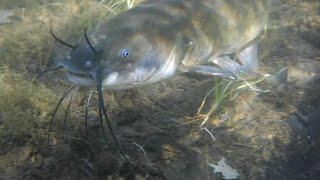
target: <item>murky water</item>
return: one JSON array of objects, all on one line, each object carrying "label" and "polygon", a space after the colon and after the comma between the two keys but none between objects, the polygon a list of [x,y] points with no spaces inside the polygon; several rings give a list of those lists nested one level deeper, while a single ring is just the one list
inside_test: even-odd
[{"label": "murky water", "polygon": [[[101,1],[79,0],[45,0],[17,1],[1,0],[0,6],[0,179],[121,179],[154,179],[162,174],[167,179],[229,179],[238,177],[240,179],[318,179],[320,172],[319,142],[320,98],[320,2],[299,0],[274,0],[272,6],[268,22],[260,38],[258,55],[260,61],[259,78],[249,80],[249,84],[243,81],[192,75],[178,75],[168,80],[143,87],[126,90],[111,91],[105,90],[104,97],[114,131],[127,158],[140,168],[132,169],[120,155],[104,123],[107,138],[104,138],[99,118],[97,91],[79,87],[72,100],[72,93],[65,99],[52,124],[51,132],[48,131],[54,110],[59,99],[65,90],[71,86],[64,72],[60,70],[38,75],[40,71],[53,66],[55,58],[65,57],[68,53],[69,49],[56,42],[50,34],[50,28],[60,38],[71,44],[76,44],[83,36],[83,29],[93,30],[109,18],[134,6],[139,2],[132,1],[110,0]],[[88,121],[85,122],[86,106],[90,92],[92,92],[91,100],[88,106]],[[205,126],[200,125],[205,121]]]}]

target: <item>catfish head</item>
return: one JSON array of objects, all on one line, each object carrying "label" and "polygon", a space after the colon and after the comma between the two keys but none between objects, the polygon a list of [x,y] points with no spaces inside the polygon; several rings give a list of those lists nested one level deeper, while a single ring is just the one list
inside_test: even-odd
[{"label": "catfish head", "polygon": [[86,34],[84,39],[79,45],[71,47],[70,57],[59,60],[58,65],[63,67],[66,71],[69,81],[80,86],[92,86],[100,84],[102,89],[125,89],[137,87],[148,84],[154,83],[168,78],[175,75],[179,62],[180,54],[177,50],[175,36],[171,36],[162,31],[151,31],[147,29],[135,29],[131,27],[118,25],[117,28],[111,28],[107,30],[100,27],[100,31],[95,32],[95,36],[104,37],[97,40],[95,44],[91,44]]}]

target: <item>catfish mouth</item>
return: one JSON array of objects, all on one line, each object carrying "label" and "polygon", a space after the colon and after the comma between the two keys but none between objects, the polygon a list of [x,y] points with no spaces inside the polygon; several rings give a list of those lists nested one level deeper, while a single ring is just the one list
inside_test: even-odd
[{"label": "catfish mouth", "polygon": [[86,71],[82,70],[73,64],[69,58],[65,58],[57,61],[57,66],[59,66],[63,68],[66,72],[68,79],[71,83],[81,86],[92,86],[96,85],[96,81],[94,73],[96,72],[92,71]]},{"label": "catfish mouth", "polygon": [[92,79],[93,81],[93,76],[90,74],[83,73],[75,72],[68,70],[67,72],[70,76],[74,76],[78,78],[88,79]]},{"label": "catfish mouth", "polygon": [[67,70],[67,76],[70,82],[71,82],[77,85],[84,86],[92,86],[96,85],[96,81],[92,74],[86,73],[75,72],[73,71]]}]

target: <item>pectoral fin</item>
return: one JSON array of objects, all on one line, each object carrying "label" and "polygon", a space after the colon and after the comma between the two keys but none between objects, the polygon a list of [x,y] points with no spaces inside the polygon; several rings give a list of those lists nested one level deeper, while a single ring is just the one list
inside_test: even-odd
[{"label": "pectoral fin", "polygon": [[180,72],[186,73],[190,73],[190,74],[194,73],[199,75],[210,76],[219,76],[221,77],[235,79],[233,74],[231,72],[224,69],[220,67],[216,66],[204,65],[200,65],[202,66],[195,66],[190,68],[186,68],[180,69]]},{"label": "pectoral fin", "polygon": [[259,65],[258,54],[258,46],[256,42],[254,43],[253,43],[245,49],[239,53],[239,54],[237,57],[241,63],[243,67],[242,67],[244,71],[248,72],[249,74],[250,72],[252,73],[257,71]]},{"label": "pectoral fin", "polygon": [[[253,42],[253,44],[249,46],[232,59],[232,57],[227,55],[219,57],[213,58],[208,61],[213,64],[211,65],[202,65],[190,67],[185,67],[179,70],[182,72],[187,73],[196,73],[201,75],[212,76],[218,76],[233,79],[237,79],[242,75],[251,76],[249,77],[256,76],[256,72],[258,68],[257,48],[257,44]],[[236,59],[238,59],[239,63],[235,60]]]},{"label": "pectoral fin", "polygon": [[258,62],[258,55],[257,57],[258,50],[257,45],[258,44],[254,43],[253,44],[249,46],[238,54],[239,55],[235,57],[240,63],[234,60],[236,59],[231,59],[230,56],[224,56],[215,58],[210,61],[224,70],[227,71],[232,74],[234,78],[238,78],[241,74],[248,76],[256,76],[256,72],[258,68],[259,63]]}]

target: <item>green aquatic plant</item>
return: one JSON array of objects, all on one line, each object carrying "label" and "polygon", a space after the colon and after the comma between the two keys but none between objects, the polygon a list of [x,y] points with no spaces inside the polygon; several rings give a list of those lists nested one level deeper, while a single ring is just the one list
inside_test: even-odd
[{"label": "green aquatic plant", "polygon": [[[247,80],[240,78],[237,80],[235,80],[215,79],[214,87],[206,94],[197,112],[197,118],[203,119],[203,122],[201,123],[201,127],[205,125],[207,122],[212,116],[216,115],[216,112],[223,109],[225,103],[229,102],[235,99],[239,96],[244,93],[256,93],[254,92],[262,93],[269,92],[269,90],[262,90],[258,88],[256,88],[256,85],[264,81],[267,77],[261,77],[259,78],[254,79],[250,80]],[[206,104],[209,97],[213,98],[212,99],[212,102],[208,111],[204,114],[202,114],[203,109]]]},{"label": "green aquatic plant", "polygon": [[212,96],[213,101],[212,99],[211,107],[207,114],[210,115],[216,110],[220,107],[220,105],[227,101],[227,97],[229,96],[230,90],[230,86],[231,86],[233,82],[231,79],[230,81],[221,79],[215,79],[214,82],[214,86],[205,96],[199,108],[198,109],[197,114],[200,115],[203,110],[203,109],[207,102],[208,98]]}]

